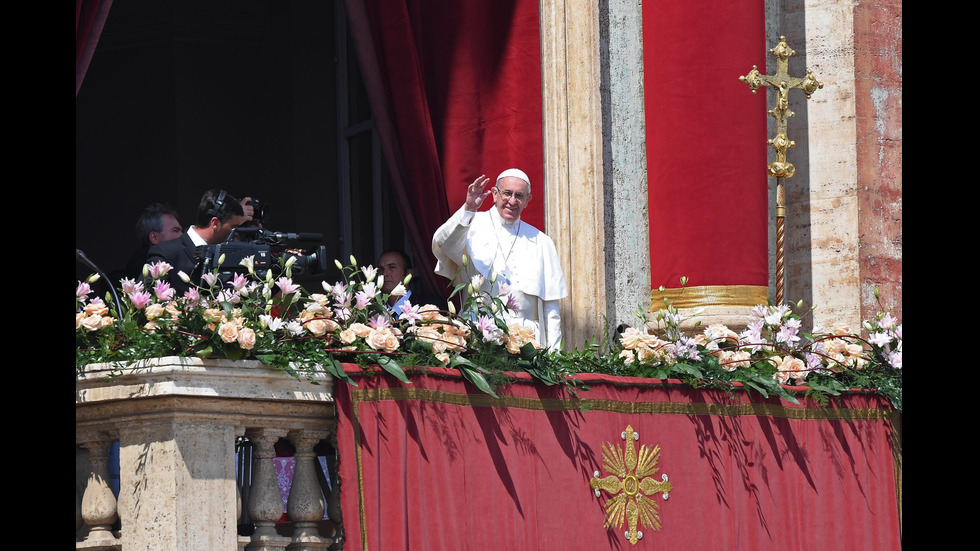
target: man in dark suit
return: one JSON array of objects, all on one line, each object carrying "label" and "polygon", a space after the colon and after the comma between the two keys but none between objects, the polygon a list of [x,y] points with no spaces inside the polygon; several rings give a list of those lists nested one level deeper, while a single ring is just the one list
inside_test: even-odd
[{"label": "man in dark suit", "polygon": [[111,274],[113,282],[117,282],[123,277],[139,280],[142,276],[142,271],[145,264],[148,251],[151,246],[180,237],[183,233],[183,229],[179,221],[177,212],[167,203],[154,203],[147,206],[141,214],[136,223],[136,232],[140,248],[130,257],[124,269],[118,270]]},{"label": "man in dark suit", "polygon": [[[378,262],[378,269],[384,279],[381,291],[389,295],[398,284],[403,282],[408,275],[414,275],[412,259],[404,251],[397,249],[389,249],[380,256]],[[400,313],[399,307],[406,301],[418,306],[433,305],[444,311],[447,307],[447,302],[444,298],[418,290],[410,282],[406,287],[406,294],[399,296],[395,295],[389,296],[388,305],[396,315]]]},{"label": "man in dark suit", "polygon": [[208,245],[216,245],[226,241],[234,228],[252,219],[253,207],[248,204],[252,199],[246,198],[240,201],[223,190],[209,190],[203,195],[199,205],[197,218],[195,224],[188,228],[180,237],[151,246],[147,254],[146,264],[164,261],[173,267],[167,275],[167,280],[180,296],[191,287],[180,276],[181,271],[187,275],[192,283],[200,282],[202,262]]}]

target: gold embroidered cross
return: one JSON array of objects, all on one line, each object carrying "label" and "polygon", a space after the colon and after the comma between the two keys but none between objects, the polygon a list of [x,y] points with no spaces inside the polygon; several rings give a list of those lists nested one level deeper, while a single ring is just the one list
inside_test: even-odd
[{"label": "gold embroidered cross", "polygon": [[600,479],[600,471],[595,471],[589,483],[598,498],[603,490],[613,496],[605,502],[605,526],[607,530],[614,525],[621,529],[625,521],[628,528],[624,535],[634,546],[643,535],[638,529],[640,525],[656,530],[660,530],[659,506],[651,496],[661,492],[663,500],[667,500],[672,487],[666,474],[661,475],[662,481],[655,480],[652,476],[660,470],[657,466],[660,449],[658,445],[651,449],[644,444],[637,453],[635,443],[639,436],[630,425],[621,435],[625,443],[623,449],[608,443],[602,445],[604,468],[609,475]]}]

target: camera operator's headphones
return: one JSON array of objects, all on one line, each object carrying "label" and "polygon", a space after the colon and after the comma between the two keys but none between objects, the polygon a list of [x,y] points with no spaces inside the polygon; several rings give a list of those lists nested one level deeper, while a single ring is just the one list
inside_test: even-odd
[{"label": "camera operator's headphones", "polygon": [[226,191],[222,190],[221,189],[216,200],[213,207],[209,209],[206,213],[209,217],[217,217],[219,218],[218,213],[222,207],[227,195]]}]

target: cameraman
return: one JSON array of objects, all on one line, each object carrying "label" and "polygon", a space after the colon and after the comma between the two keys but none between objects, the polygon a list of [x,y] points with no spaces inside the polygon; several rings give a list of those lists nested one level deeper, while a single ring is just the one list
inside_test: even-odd
[{"label": "cameraman", "polygon": [[195,224],[190,227],[178,238],[152,245],[147,253],[146,264],[152,264],[161,260],[171,264],[172,269],[167,276],[167,280],[176,291],[177,296],[181,296],[189,289],[189,285],[182,280],[178,273],[182,271],[190,277],[191,281],[200,281],[200,268],[208,245],[216,245],[226,241],[234,228],[251,220],[253,215],[250,196],[239,200],[222,190],[211,190],[206,192],[201,199]]}]

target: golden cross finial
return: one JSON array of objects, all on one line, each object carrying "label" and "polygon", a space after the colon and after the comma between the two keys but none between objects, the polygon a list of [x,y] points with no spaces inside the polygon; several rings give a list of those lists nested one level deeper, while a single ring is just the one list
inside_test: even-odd
[{"label": "golden cross finial", "polygon": [[739,80],[747,84],[754,94],[759,87],[770,86],[776,89],[778,94],[776,106],[767,112],[777,120],[777,136],[767,141],[777,151],[777,161],[769,164],[768,169],[771,177],[782,178],[790,178],[795,172],[795,167],[786,161],[786,151],[795,146],[795,142],[789,139],[786,131],[788,118],[795,114],[789,108],[788,92],[792,89],[803,90],[808,100],[815,91],[823,87],[808,68],[806,77],[791,77],[788,72],[788,58],[796,53],[788,46],[785,36],[781,36],[779,44],[769,52],[777,58],[777,70],[775,75],[765,75],[760,73],[755,65],[747,75],[740,76]]},{"label": "golden cross finial", "polygon": [[760,73],[755,65],[747,75],[740,76],[739,80],[747,84],[754,94],[759,87],[770,86],[777,90],[776,106],[767,112],[777,120],[777,135],[767,141],[776,151],[778,159],[767,166],[769,176],[777,179],[776,196],[776,305],[782,304],[784,283],[783,260],[785,206],[784,180],[795,175],[795,167],[786,160],[786,151],[795,146],[795,142],[789,139],[787,133],[787,119],[795,114],[789,108],[789,89],[802,89],[808,98],[823,86],[808,68],[806,77],[791,77],[788,72],[788,58],[796,53],[788,46],[785,36],[780,36],[780,43],[769,51],[777,58],[777,70],[775,75],[765,75]]}]

